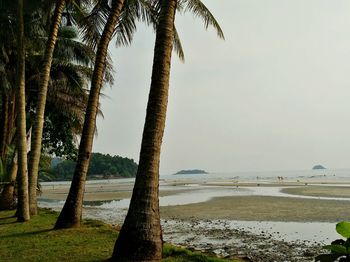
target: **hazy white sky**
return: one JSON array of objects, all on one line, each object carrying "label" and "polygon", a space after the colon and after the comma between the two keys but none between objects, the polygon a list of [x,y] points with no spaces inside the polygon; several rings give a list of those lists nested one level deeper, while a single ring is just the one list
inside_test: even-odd
[{"label": "hazy white sky", "polygon": [[[197,168],[220,172],[262,170],[286,170],[309,169],[315,164],[320,163],[330,168],[345,168],[350,166],[350,0],[203,0],[220,22],[226,36],[226,41],[219,40],[213,30],[204,31],[201,21],[188,14],[176,16],[176,24],[186,53],[186,61],[184,65],[173,55],[173,61],[167,122],[162,151],[161,174],[168,174],[183,169]],[[149,29],[141,25],[131,47],[118,49],[111,43],[111,49],[116,70],[115,83],[112,89],[106,88],[103,92],[110,97],[102,100],[105,119],[98,119],[99,134],[94,146],[95,151],[131,157],[138,161],[140,146],[150,82],[155,34]]]}]

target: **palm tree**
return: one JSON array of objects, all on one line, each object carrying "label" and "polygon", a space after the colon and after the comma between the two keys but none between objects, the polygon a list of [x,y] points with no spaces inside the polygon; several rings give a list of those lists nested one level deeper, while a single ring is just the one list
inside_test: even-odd
[{"label": "palm tree", "polygon": [[[16,200],[14,195],[15,191],[15,186],[18,168],[17,159],[17,154],[15,153],[11,162],[11,164],[9,172],[5,172],[7,179],[6,178],[7,183],[5,184],[1,193],[0,202],[0,210],[11,210],[16,208]],[[4,169],[6,169],[6,166],[4,166]]]},{"label": "palm tree", "polygon": [[128,212],[115,246],[112,258],[113,261],[160,261],[162,257],[162,234],[160,222],[159,207],[159,167],[162,139],[165,126],[168,96],[169,82],[171,61],[171,57],[173,46],[173,40],[175,36],[174,24],[176,9],[185,5],[185,10],[193,11],[195,15],[204,18],[205,26],[212,25],[217,31],[219,36],[223,38],[223,34],[218,24],[207,8],[198,0],[187,0],[183,1],[173,0],[159,1],[160,10],[158,26],[156,32],[156,39],[153,64],[152,78],[141,147],[139,164],[132,196]]},{"label": "palm tree", "polygon": [[[36,215],[37,211],[37,199],[36,192],[38,176],[38,172],[41,152],[44,121],[45,108],[49,82],[50,76],[50,72],[55,46],[57,39],[58,30],[60,26],[63,14],[65,16],[67,24],[71,25],[73,20],[76,24],[75,16],[71,14],[72,9],[74,14],[80,17],[84,15],[84,9],[88,8],[92,2],[98,4],[105,1],[97,0],[92,1],[88,0],[58,0],[56,6],[54,13],[52,17],[48,16],[46,20],[51,24],[49,35],[46,45],[41,82],[40,83],[40,88],[36,111],[36,118],[33,127],[33,135],[29,165],[29,175],[30,209],[32,215]],[[51,7],[50,2],[47,7],[49,11]],[[66,5],[66,12],[64,12],[64,8]]]},{"label": "palm tree", "polygon": [[59,28],[61,23],[62,15],[66,2],[65,0],[58,0],[56,4],[55,10],[53,16],[51,20],[51,26],[48,38],[44,56],[44,61],[42,69],[42,74],[41,83],[40,83],[38,100],[37,104],[35,121],[33,127],[33,132],[29,165],[29,185],[30,207],[30,215],[37,215],[37,197],[36,193],[37,189],[38,171],[41,153],[42,137],[44,121],[44,117],[46,102],[48,86],[49,83],[51,66]]},{"label": "palm tree", "polygon": [[[57,44],[55,49],[50,78],[47,100],[45,121],[46,129],[44,132],[43,149],[46,152],[53,153],[59,156],[71,156],[75,153],[77,136],[81,134],[84,113],[87,102],[87,86],[92,74],[92,67],[95,56],[93,49],[77,40],[78,36],[77,30],[73,27],[63,27],[59,29]],[[35,49],[26,49],[26,76],[27,115],[28,123],[31,123],[34,116],[39,84],[41,77],[40,66],[44,57],[44,53],[41,48],[46,42],[46,38],[34,35]],[[17,171],[16,173],[17,164],[14,157],[9,156],[4,160],[6,172],[4,188],[1,193],[0,208],[4,210],[14,208],[15,200],[13,195]],[[9,119],[9,126],[7,130],[13,130],[14,108],[10,102]],[[11,132],[10,140],[6,143],[6,148],[12,148],[10,146],[14,132]],[[11,97],[11,91],[1,90],[7,95]],[[7,77],[12,74],[10,68],[6,73]],[[11,87],[13,79],[6,79]],[[12,63],[6,66],[12,68]],[[28,45],[34,45],[28,42]]]},{"label": "palm tree", "polygon": [[6,154],[6,144],[7,136],[8,132],[7,131],[9,111],[9,97],[7,94],[3,94],[2,98],[0,122],[0,158],[3,160]]},{"label": "palm tree", "polygon": [[[25,79],[24,75],[25,65],[23,61],[24,57],[24,32],[23,28],[25,24],[23,20],[23,3],[8,1],[2,1],[0,8],[1,12],[0,17],[0,26],[2,29],[0,33],[1,42],[0,75],[0,84],[1,88],[0,92],[3,98],[1,112],[1,131],[0,148],[2,161],[4,165],[5,177],[5,184],[1,194],[0,209],[12,209],[16,207],[16,203],[14,195],[18,167],[17,162],[18,154],[9,154],[9,149],[15,147],[13,142],[21,143],[25,153],[27,149],[23,143],[23,139],[19,140],[15,135],[16,126],[15,122],[24,124],[20,126],[22,134],[22,138],[26,136],[26,129],[25,125],[26,118],[22,111],[25,104],[24,88],[25,86]],[[18,178],[19,185],[18,189],[19,195],[18,216],[18,221],[28,220],[27,208],[28,198],[26,164],[26,153],[21,159],[21,172],[22,176]],[[32,2],[24,8],[32,11],[33,5]],[[15,34],[14,24],[17,26],[17,36],[20,35],[18,39]],[[20,95],[21,101],[16,100]],[[20,119],[15,117],[20,114]],[[18,105],[23,106],[20,109]]]},{"label": "palm tree", "polygon": [[90,160],[93,141],[93,137],[95,132],[97,111],[99,100],[100,91],[102,87],[108,51],[108,45],[114,34],[114,30],[117,25],[122,8],[124,4],[124,0],[114,0],[104,29],[98,45],[91,85],[90,93],[87,107],[82,135],[79,147],[79,151],[77,163],[69,193],[64,206],[56,222],[55,227],[57,229],[63,228],[78,227],[80,226],[82,211],[82,206],[85,183],[88,168]]},{"label": "palm tree", "polygon": [[16,53],[16,37],[13,31],[14,31],[13,24],[15,24],[15,19],[14,12],[15,6],[9,4],[11,3],[5,2],[6,8],[0,5],[0,29],[0,36],[1,40],[0,47],[2,51],[0,54],[0,89],[1,105],[0,109],[1,113],[0,118],[0,157],[5,163],[7,156],[7,150],[12,137],[14,127],[15,125],[15,92],[14,83],[16,80],[16,65],[17,59],[15,55]]},{"label": "palm tree", "polygon": [[17,52],[18,56],[17,71],[17,131],[18,165],[18,196],[17,219],[20,222],[24,222],[30,220],[29,203],[28,183],[27,164],[27,154],[26,131],[25,88],[25,61],[24,38],[24,30],[23,7],[23,0],[18,0],[17,15],[17,42],[18,48]]},{"label": "palm tree", "polygon": [[[92,11],[88,19],[84,19],[85,25],[83,31],[85,35],[84,40],[94,46],[94,43],[99,42],[89,99],[85,119],[82,138],[80,143],[78,159],[69,193],[67,199],[58,219],[55,226],[56,229],[74,227],[79,227],[81,218],[83,197],[86,177],[91,155],[94,131],[96,127],[96,115],[95,108],[98,103],[101,88],[105,65],[103,64],[106,60],[108,44],[115,33],[117,46],[130,44],[134,33],[136,29],[136,19],[143,21],[149,24],[155,23],[154,15],[151,6],[147,1],[141,0],[113,0],[111,10],[105,6],[105,2],[99,3]],[[98,12],[106,13],[106,9],[110,12],[101,37],[98,32],[104,22],[102,17],[97,15]],[[180,57],[183,58],[181,43],[176,35],[173,40],[176,46],[176,50]]]}]

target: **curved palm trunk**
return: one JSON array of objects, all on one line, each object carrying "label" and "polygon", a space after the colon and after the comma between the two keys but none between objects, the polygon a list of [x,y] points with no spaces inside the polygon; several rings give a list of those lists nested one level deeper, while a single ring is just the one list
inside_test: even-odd
[{"label": "curved palm trunk", "polygon": [[39,94],[36,111],[35,121],[33,127],[33,136],[32,140],[30,157],[29,162],[29,185],[30,207],[30,215],[37,215],[37,196],[36,192],[37,188],[38,172],[41,153],[42,139],[44,120],[45,109],[46,103],[47,93],[51,67],[53,58],[53,55],[57,39],[57,36],[61,21],[62,15],[65,5],[65,0],[59,0],[57,2],[52,20],[49,36],[46,47],[44,58],[42,78],[39,89]]},{"label": "curved palm trunk", "polygon": [[8,131],[9,112],[9,96],[5,94],[4,96],[3,94],[2,104],[2,108],[1,115],[2,113],[1,120],[1,124],[0,122],[1,127],[0,134],[0,158],[3,160],[5,160],[7,144],[7,140],[9,129]]},{"label": "curved palm trunk", "polygon": [[55,226],[55,229],[75,227],[79,227],[82,213],[82,205],[86,178],[90,160],[93,142],[93,138],[96,126],[96,119],[98,107],[100,91],[102,86],[104,76],[105,66],[109,43],[112,37],[120,15],[125,0],[115,0],[112,4],[112,8],[98,45],[94,70],[92,78],[91,87],[85,118],[79,150],[78,159],[69,193],[64,206],[59,216]]},{"label": "curved palm trunk", "polygon": [[8,181],[9,183],[5,185],[1,193],[0,200],[0,210],[8,210],[15,209],[16,207],[16,200],[14,195],[15,191],[15,186],[18,168],[17,161],[17,156],[15,156],[12,161],[11,169],[9,175]]},{"label": "curved palm trunk", "polygon": [[173,45],[174,23],[177,0],[169,0],[167,1],[162,1],[161,11],[156,36],[151,86],[150,91],[141,148],[139,165],[132,197],[128,213],[116,242],[112,259],[114,261],[160,261],[162,257],[162,234],[160,222],[159,207],[159,167],[161,146],[165,125],[168,97],[169,82],[172,50]]},{"label": "curved palm trunk", "polygon": [[26,123],[25,100],[25,61],[24,38],[23,4],[23,0],[18,0],[18,12],[17,16],[18,30],[18,35],[17,39],[18,43],[18,56],[17,79],[17,124],[18,134],[17,138],[18,158],[18,197],[17,216],[17,220],[20,222],[28,221],[30,219],[29,206],[28,182],[27,165],[27,156],[26,133]]},{"label": "curved palm trunk", "polygon": [[15,132],[16,112],[16,96],[15,94],[11,94],[9,104],[9,111],[8,130],[8,134],[6,144],[10,145],[13,141]]},{"label": "curved palm trunk", "polygon": [[[6,177],[6,182],[9,184],[5,184],[3,190],[1,191],[0,202],[0,210],[10,210],[16,208],[16,204],[15,187],[17,175],[18,168],[17,157],[17,153],[15,153],[12,161],[10,171]],[[14,129],[15,131],[15,97],[14,93],[9,95],[8,112],[8,120],[6,134],[4,138],[4,143],[7,145],[11,145],[17,139],[13,136],[15,135]],[[7,150],[5,147],[4,153],[6,158]]]}]

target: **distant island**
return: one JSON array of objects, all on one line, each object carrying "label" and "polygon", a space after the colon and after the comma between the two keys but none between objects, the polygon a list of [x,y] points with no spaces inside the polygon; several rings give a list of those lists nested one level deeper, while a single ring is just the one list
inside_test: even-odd
[{"label": "distant island", "polygon": [[321,170],[326,169],[324,166],[320,165],[316,165],[311,169],[316,170]]},{"label": "distant island", "polygon": [[203,170],[195,169],[193,170],[182,170],[176,173],[175,174],[175,175],[186,174],[207,174],[209,173]]}]

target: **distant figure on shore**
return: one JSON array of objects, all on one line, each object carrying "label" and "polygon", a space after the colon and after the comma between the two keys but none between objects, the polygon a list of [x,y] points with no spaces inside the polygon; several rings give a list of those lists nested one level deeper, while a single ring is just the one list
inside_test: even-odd
[{"label": "distant figure on shore", "polygon": [[278,182],[281,183],[283,183],[283,178],[284,180],[283,176],[278,176],[277,179],[278,177]]}]

